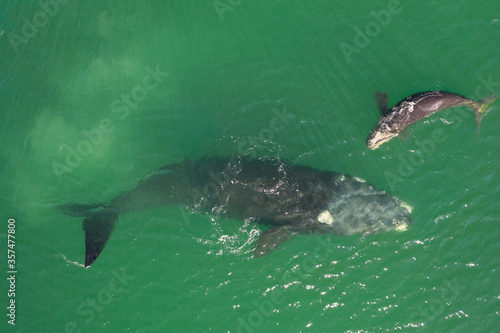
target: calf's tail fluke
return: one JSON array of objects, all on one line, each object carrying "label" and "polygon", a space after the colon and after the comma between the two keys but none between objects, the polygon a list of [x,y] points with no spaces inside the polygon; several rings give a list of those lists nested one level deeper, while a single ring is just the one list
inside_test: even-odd
[{"label": "calf's tail fluke", "polygon": [[75,217],[84,217],[82,225],[85,232],[85,242],[86,246],[85,263],[85,267],[89,267],[97,258],[102,251],[113,230],[119,214],[109,209],[106,205],[98,204],[91,205],[69,204],[65,204],[57,207],[66,214]]},{"label": "calf's tail fluke", "polygon": [[492,109],[491,105],[494,103],[497,98],[497,96],[491,95],[486,97],[480,101],[475,103],[472,107],[473,108],[475,112],[475,117],[476,123],[478,130],[478,134],[480,130],[480,124],[483,117]]}]

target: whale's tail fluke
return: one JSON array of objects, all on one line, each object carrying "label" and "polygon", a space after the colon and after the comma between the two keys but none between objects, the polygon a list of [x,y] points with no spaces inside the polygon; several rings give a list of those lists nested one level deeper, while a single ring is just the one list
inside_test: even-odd
[{"label": "whale's tail fluke", "polygon": [[85,232],[86,253],[85,258],[85,267],[89,267],[97,258],[102,251],[114,228],[115,223],[118,218],[118,213],[111,211],[107,206],[100,204],[91,205],[69,204],[65,204],[58,207],[61,210],[66,214],[75,217],[84,217],[82,225]]},{"label": "whale's tail fluke", "polygon": [[491,106],[497,98],[497,96],[491,95],[486,97],[480,101],[475,103],[472,107],[474,109],[475,113],[475,117],[476,123],[478,129],[478,133],[479,135],[480,128],[480,124],[482,119],[492,108]]}]

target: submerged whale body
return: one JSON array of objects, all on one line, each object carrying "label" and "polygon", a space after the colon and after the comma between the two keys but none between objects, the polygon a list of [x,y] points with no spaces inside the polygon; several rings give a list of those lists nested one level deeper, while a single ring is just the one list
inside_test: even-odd
[{"label": "submerged whale body", "polygon": [[254,250],[254,256],[259,257],[269,253],[295,235],[314,233],[332,233],[336,235],[369,234],[393,229],[404,230],[411,223],[410,208],[407,204],[357,178],[329,171],[318,170],[310,167],[290,164],[270,159],[252,159],[243,157],[229,158],[218,158],[212,157],[196,161],[189,161],[164,167],[151,173],[133,189],[119,195],[107,203],[87,205],[65,204],[58,207],[66,214],[84,218],[83,223],[86,247],[85,266],[90,266],[99,256],[111,234],[120,214],[135,210],[141,210],[163,205],[182,205],[189,209],[212,214],[221,217],[244,219],[251,218],[260,224],[272,226],[261,234]]},{"label": "submerged whale body", "polygon": [[366,142],[368,148],[374,150],[384,143],[397,136],[411,125],[438,112],[449,108],[461,106],[467,106],[475,112],[476,116],[476,123],[479,129],[481,118],[490,110],[489,106],[495,101],[496,97],[490,95],[481,101],[475,101],[454,93],[442,91],[429,91],[414,94],[403,99],[390,109],[387,107],[388,103],[388,95],[377,92],[375,96],[381,116],[378,122],[369,135]]}]

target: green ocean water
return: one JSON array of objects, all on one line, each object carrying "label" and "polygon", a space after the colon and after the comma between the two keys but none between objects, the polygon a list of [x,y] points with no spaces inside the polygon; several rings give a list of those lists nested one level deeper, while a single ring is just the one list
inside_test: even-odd
[{"label": "green ocean water", "polygon": [[[365,139],[379,117],[374,97],[376,91],[387,92],[390,105],[415,92],[437,89],[451,91],[476,100],[500,92],[500,1],[265,1],[261,0],[175,1],[40,1],[4,1],[0,6],[0,268],[1,332],[495,332],[500,328],[500,204],[500,103],[484,117],[478,136],[473,113],[464,107],[443,111],[413,126],[403,139],[395,138],[374,151],[366,149]],[[362,236],[309,235],[294,238],[269,256],[252,260],[253,244],[265,227],[188,212],[178,207],[162,207],[123,215],[99,259],[88,269],[83,268],[85,245],[80,219],[65,216],[53,208],[60,203],[102,203],[129,189],[152,170],[187,159],[240,154],[277,157],[299,164],[348,174],[362,178],[413,206],[413,225],[406,231]],[[8,219],[15,219],[15,296],[9,296],[8,235]],[[15,325],[8,324],[9,303],[15,298]],[[280,126],[273,126],[276,116],[281,120]]]}]

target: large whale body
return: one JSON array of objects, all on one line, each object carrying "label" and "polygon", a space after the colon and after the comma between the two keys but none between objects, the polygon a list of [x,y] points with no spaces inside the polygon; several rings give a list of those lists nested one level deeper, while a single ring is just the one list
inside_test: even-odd
[{"label": "large whale body", "polygon": [[227,158],[210,157],[201,160],[169,165],[153,172],[132,189],[119,195],[106,203],[85,205],[77,204],[65,204],[59,207],[65,214],[84,218],[83,225],[86,246],[85,267],[90,266],[99,256],[111,234],[119,215],[130,211],[147,209],[162,205],[181,205],[189,209],[206,212],[222,218],[251,219],[260,224],[272,226],[261,234],[254,250],[255,258],[267,254],[295,235],[315,233],[332,233],[336,235],[369,234],[393,229],[404,230],[411,222],[410,207],[400,200],[358,178],[329,171],[320,170],[305,166],[295,165],[272,159],[255,159],[243,157]]}]

